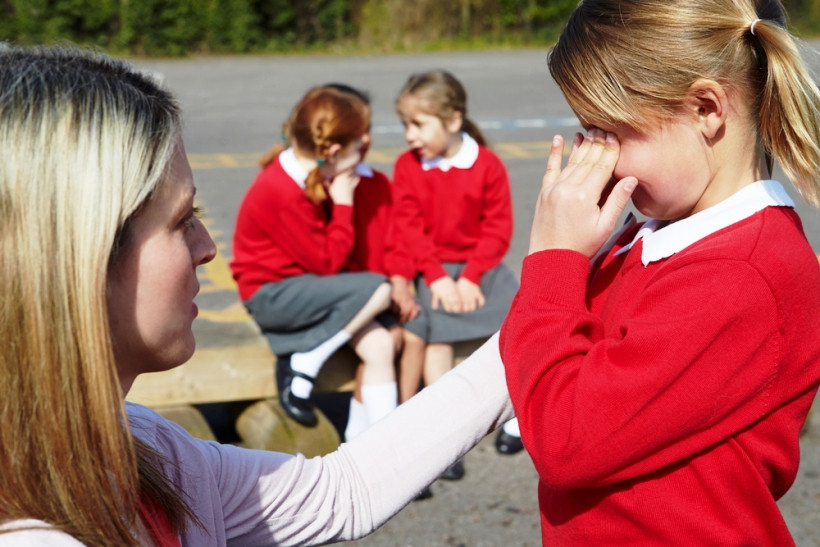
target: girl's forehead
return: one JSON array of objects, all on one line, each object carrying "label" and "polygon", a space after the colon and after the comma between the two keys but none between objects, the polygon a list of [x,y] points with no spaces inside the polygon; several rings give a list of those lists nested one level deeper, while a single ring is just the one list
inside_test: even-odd
[{"label": "girl's forehead", "polygon": [[411,93],[405,93],[399,98],[398,105],[398,109],[402,114],[409,115],[425,114],[430,115],[436,115],[428,100]]}]

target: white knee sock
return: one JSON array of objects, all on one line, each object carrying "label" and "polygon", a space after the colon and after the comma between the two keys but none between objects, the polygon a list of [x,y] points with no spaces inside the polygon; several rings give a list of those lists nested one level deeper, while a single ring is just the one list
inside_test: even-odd
[{"label": "white knee sock", "polygon": [[306,379],[296,376],[291,380],[291,392],[297,397],[304,399],[309,399],[311,395],[313,387],[313,383]]},{"label": "white knee sock", "polygon": [[398,406],[398,394],[396,381],[387,383],[371,385],[362,385],[361,390],[362,403],[366,410],[370,425],[375,423],[388,414]]},{"label": "white knee sock", "polygon": [[503,427],[503,431],[508,434],[516,437],[520,437],[520,430],[517,418],[514,418],[504,423]]},{"label": "white knee sock", "polygon": [[[310,351],[306,352],[293,353],[291,356],[291,368],[295,371],[302,373],[312,378],[316,377],[327,359],[338,349],[351,339],[351,335],[345,331],[342,330]],[[297,376],[293,380],[291,384],[291,388],[294,395],[298,397],[306,399],[310,397],[313,386],[312,382]]]},{"label": "white knee sock", "polygon": [[350,441],[370,426],[370,422],[364,405],[353,397],[351,397],[348,419],[344,434],[345,438],[345,441]]}]

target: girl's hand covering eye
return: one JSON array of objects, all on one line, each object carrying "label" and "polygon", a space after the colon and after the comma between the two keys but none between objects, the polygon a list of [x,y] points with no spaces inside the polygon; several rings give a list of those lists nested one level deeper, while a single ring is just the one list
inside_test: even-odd
[{"label": "girl's hand covering eye", "polygon": [[613,181],[613,172],[619,156],[620,145],[615,135],[593,127],[585,136],[576,133],[567,166],[562,168],[564,142],[561,136],[554,137],[535,211],[530,240],[529,254],[548,249],[565,249],[577,251],[589,257],[593,256],[613,233],[619,218],[637,184],[636,177],[626,177],[618,181]]}]

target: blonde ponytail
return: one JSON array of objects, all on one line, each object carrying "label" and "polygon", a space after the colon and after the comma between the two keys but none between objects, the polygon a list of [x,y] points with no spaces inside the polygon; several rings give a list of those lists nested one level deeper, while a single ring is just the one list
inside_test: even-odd
[{"label": "blonde ponytail", "polygon": [[804,199],[816,206],[820,206],[820,175],[817,170],[820,163],[820,93],[802,59],[795,40],[781,25],[765,20],[756,22],[753,38],[759,42],[759,46],[765,57],[766,75],[761,89],[759,123],[760,136],[768,155],[776,160]]}]

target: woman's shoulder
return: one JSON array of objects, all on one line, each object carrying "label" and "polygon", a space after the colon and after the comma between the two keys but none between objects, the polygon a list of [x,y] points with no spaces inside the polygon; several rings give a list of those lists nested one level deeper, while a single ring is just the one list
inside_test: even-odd
[{"label": "woman's shoulder", "polygon": [[31,519],[21,519],[0,524],[0,544],[4,547],[36,547],[40,546],[59,547],[77,547],[83,544],[68,534],[43,521]]},{"label": "woman's shoulder", "polygon": [[162,452],[166,452],[171,445],[179,446],[191,444],[195,440],[190,434],[177,424],[168,420],[155,411],[145,406],[131,402],[126,402],[126,410],[130,426],[135,436]]}]

